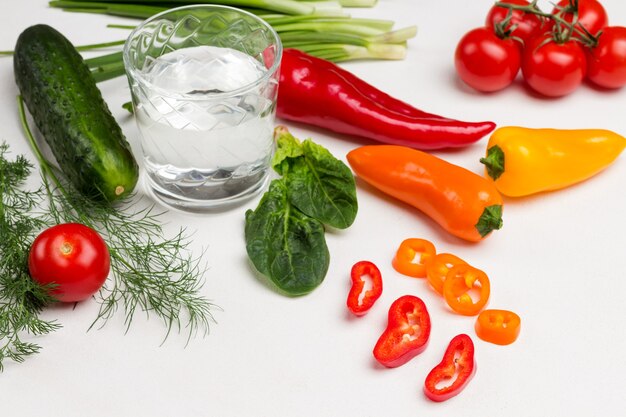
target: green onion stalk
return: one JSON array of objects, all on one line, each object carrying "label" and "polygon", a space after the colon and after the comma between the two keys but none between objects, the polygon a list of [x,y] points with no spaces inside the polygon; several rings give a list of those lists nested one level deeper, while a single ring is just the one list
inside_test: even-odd
[{"label": "green onion stalk", "polygon": [[[315,56],[336,62],[365,59],[402,59],[406,56],[407,41],[416,35],[417,30],[415,26],[393,30],[394,21],[378,19],[352,18],[345,11],[344,7],[373,7],[377,0],[349,0],[327,1],[289,0],[112,0],[105,1],[79,0],[56,0],[48,2],[50,6],[72,12],[82,12],[112,15],[143,20],[173,7],[192,4],[207,3],[234,6],[253,13],[262,18],[276,30],[285,48],[296,48]],[[106,55],[85,60],[97,81],[102,81],[122,75],[124,71],[121,52],[115,52]],[[113,42],[79,46],[78,50],[85,51],[124,44],[123,39]],[[109,27],[123,29],[132,29],[133,25],[109,25]]]}]

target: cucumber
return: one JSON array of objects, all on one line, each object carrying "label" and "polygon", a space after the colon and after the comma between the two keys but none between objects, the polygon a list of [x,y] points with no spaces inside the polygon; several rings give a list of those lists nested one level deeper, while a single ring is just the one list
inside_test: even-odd
[{"label": "cucumber", "polygon": [[41,24],[26,28],[19,37],[14,52],[14,73],[16,82],[24,101],[36,124],[50,148],[64,174],[80,193],[91,199],[113,201],[128,195],[134,188],[138,179],[138,165],[120,127],[112,115],[86,64],[71,42],[51,26]]}]

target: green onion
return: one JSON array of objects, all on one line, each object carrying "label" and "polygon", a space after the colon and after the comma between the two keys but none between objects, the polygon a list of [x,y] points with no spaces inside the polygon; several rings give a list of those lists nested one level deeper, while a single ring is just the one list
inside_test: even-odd
[{"label": "green onion", "polygon": [[128,4],[120,5],[104,3],[100,3],[85,1],[81,2],[75,1],[50,1],[49,6],[63,9],[70,12],[80,12],[106,14],[123,17],[146,19],[153,15],[168,9],[167,7],[159,7],[153,6]]},{"label": "green onion", "polygon": [[164,10],[170,8],[174,5],[199,4],[219,4],[242,8],[248,7],[292,15],[308,15],[312,14],[323,15],[343,15],[342,6],[337,2],[333,1],[313,2],[307,2],[292,0],[197,0],[190,1],[186,0],[169,0],[165,1],[135,0],[130,1],[118,0],[111,0],[104,2],[85,0],[78,1],[70,0],[54,1],[49,2],[49,6],[67,9],[75,8],[99,10],[106,13],[111,12],[121,12],[125,10],[134,11],[138,13],[144,10],[151,13],[156,9]]},{"label": "green onion", "polygon": [[[106,1],[82,0],[54,0],[49,2],[50,6],[73,12],[82,12],[104,14],[141,19],[147,19],[155,14],[173,7],[200,3],[228,5],[246,10],[262,18],[277,31],[285,48],[296,48],[315,56],[336,62],[363,59],[403,59],[406,54],[406,41],[416,35],[417,30],[414,26],[393,30],[394,22],[380,19],[350,18],[342,7],[373,7],[377,0],[346,0],[330,1],[308,0],[110,0]],[[97,81],[103,81],[124,74],[121,52],[111,54],[85,60]],[[80,46],[79,50],[88,50],[123,43],[118,41],[113,43]],[[107,25],[112,28],[132,30],[133,26],[121,25]]]}]

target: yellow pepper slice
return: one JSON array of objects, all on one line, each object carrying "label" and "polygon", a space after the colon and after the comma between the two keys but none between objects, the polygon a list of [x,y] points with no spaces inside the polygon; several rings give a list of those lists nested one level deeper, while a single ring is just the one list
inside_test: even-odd
[{"label": "yellow pepper slice", "polygon": [[510,197],[519,197],[546,191],[561,189],[585,180],[599,173],[614,161],[626,147],[626,138],[608,130],[593,129],[579,130],[535,129],[519,127],[504,127],[496,130],[490,138],[487,148],[487,156],[480,161],[486,166],[486,174],[493,179],[499,192]]}]

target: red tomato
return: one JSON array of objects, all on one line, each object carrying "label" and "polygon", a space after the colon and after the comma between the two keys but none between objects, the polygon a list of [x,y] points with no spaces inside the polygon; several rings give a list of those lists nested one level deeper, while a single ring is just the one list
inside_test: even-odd
[{"label": "red tomato", "polygon": [[464,82],[478,91],[487,92],[498,91],[510,85],[515,78],[520,68],[521,55],[518,47],[513,39],[500,39],[489,29],[485,27],[473,29],[460,40],[455,53],[455,65],[458,75]]},{"label": "red tomato", "polygon": [[[582,26],[593,35],[596,35],[600,30],[608,25],[608,16],[603,6],[596,0],[578,0],[578,25]],[[558,13],[561,8],[564,9],[562,18],[571,24],[573,20],[575,9],[573,6],[573,0],[561,0],[552,11],[552,15]]]},{"label": "red tomato", "polygon": [[617,26],[604,28],[598,39],[598,43],[596,47],[587,50],[587,59],[588,67],[587,76],[590,81],[602,87],[609,88],[619,88],[626,85],[626,28]]},{"label": "red tomato", "polygon": [[[538,35],[542,31],[543,21],[542,17],[533,14],[518,10],[513,10],[510,21],[503,30],[512,32],[508,35],[519,38],[525,43],[533,37]],[[486,20],[486,26],[495,31],[495,26],[507,18],[509,11],[506,7],[493,6],[488,13]],[[526,6],[530,5],[530,2],[523,0],[504,0],[503,3]],[[515,26],[512,31],[512,26]]]},{"label": "red tomato", "polygon": [[578,42],[572,40],[561,43],[553,41],[550,34],[546,34],[531,40],[522,57],[522,74],[527,84],[534,90],[544,95],[552,97],[560,97],[571,93],[582,83],[586,72],[586,61],[583,49]]},{"label": "red tomato", "polygon": [[44,231],[34,240],[29,255],[29,271],[32,279],[43,285],[54,283],[58,286],[51,293],[58,300],[64,302],[75,302],[85,300],[99,290],[107,278],[110,268],[110,256],[106,244],[100,235],[92,229],[84,225],[75,223],[68,223],[54,226]]}]

